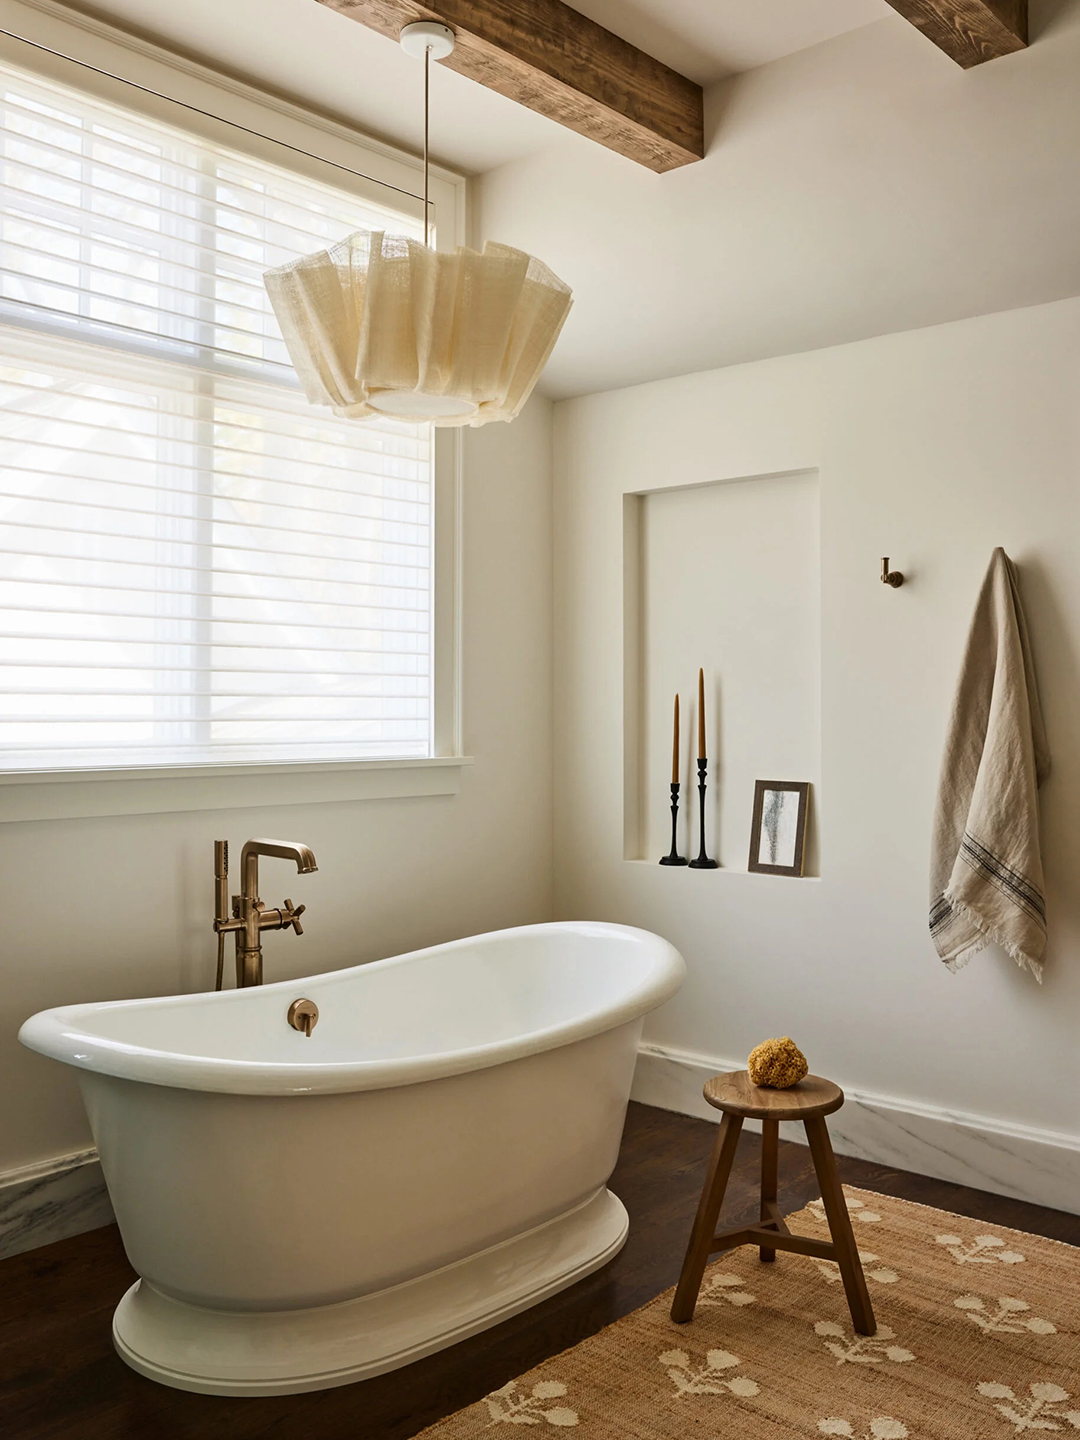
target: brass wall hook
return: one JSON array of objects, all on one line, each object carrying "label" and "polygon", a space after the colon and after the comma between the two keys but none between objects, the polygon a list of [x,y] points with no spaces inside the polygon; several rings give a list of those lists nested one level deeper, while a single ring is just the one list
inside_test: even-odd
[{"label": "brass wall hook", "polygon": [[882,561],[881,582],[894,588],[898,588],[904,584],[904,575],[898,571],[892,571],[888,568],[890,563],[888,557],[883,557]]}]

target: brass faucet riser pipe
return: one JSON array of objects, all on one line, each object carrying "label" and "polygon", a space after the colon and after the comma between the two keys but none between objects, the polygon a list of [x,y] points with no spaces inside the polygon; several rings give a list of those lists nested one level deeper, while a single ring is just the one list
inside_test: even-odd
[{"label": "brass faucet riser pipe", "polygon": [[258,884],[258,866],[257,857],[246,857],[243,869],[244,881],[240,907],[240,918],[243,930],[237,933],[238,953],[243,951],[244,959],[243,967],[244,985],[261,983],[261,979],[257,980],[251,978],[252,969],[258,968],[261,972],[261,963],[256,968],[251,957],[256,957],[261,962],[259,905],[257,888]]},{"label": "brass faucet riser pipe", "polygon": [[238,981],[239,988],[245,988],[262,984],[262,955],[261,948],[250,950],[241,947],[238,951],[237,961]]}]

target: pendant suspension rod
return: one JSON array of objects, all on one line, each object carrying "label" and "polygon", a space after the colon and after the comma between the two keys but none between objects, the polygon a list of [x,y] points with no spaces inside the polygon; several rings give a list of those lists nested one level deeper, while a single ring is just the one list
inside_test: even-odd
[{"label": "pendant suspension rod", "polygon": [[430,217],[429,200],[429,120],[430,98],[430,65],[432,48],[430,44],[425,47],[424,60],[424,124],[423,147],[423,175],[424,235],[425,248],[429,246]]},{"label": "pendant suspension rod", "polygon": [[454,35],[452,30],[441,22],[417,21],[405,25],[400,32],[400,43],[407,54],[416,59],[422,59],[424,67],[423,96],[423,187],[424,241],[425,247],[429,247],[431,236],[430,161],[430,73],[432,60],[443,60],[454,50]]}]

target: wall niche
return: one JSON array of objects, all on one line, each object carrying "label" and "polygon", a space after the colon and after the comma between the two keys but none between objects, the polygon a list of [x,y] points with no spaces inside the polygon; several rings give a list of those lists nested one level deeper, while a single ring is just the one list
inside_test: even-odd
[{"label": "wall niche", "polygon": [[808,780],[812,783],[805,875],[820,875],[817,838],[820,762],[820,592],[819,485],[816,470],[652,490],[624,495],[624,856],[655,863],[669,848],[673,697],[678,690],[681,702],[679,850],[692,858],[698,849],[697,740],[697,667],[705,668],[709,787],[706,822],[708,850],[720,863],[720,872],[746,871],[755,779]]}]

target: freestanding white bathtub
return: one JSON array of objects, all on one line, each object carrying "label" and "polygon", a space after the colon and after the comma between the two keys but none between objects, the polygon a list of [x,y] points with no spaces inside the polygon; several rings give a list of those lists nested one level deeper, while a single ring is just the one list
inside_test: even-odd
[{"label": "freestanding white bathtub", "polygon": [[[612,924],[558,923],[507,930],[307,979],[230,992],[74,1006],[35,1014],[19,1032],[26,1046],[76,1067],[126,1251],[140,1278],[114,1314],[114,1341],[123,1360],[146,1376],[183,1389],[231,1395],[299,1392],[348,1383],[406,1364],[522,1310],[601,1266],[621,1248],[628,1230],[625,1209],[605,1187],[617,1155],[643,1016],[678,990],[685,968],[677,950],[656,935]],[[320,1018],[310,1038],[289,1027],[285,1013],[299,996],[316,1001]]]}]

